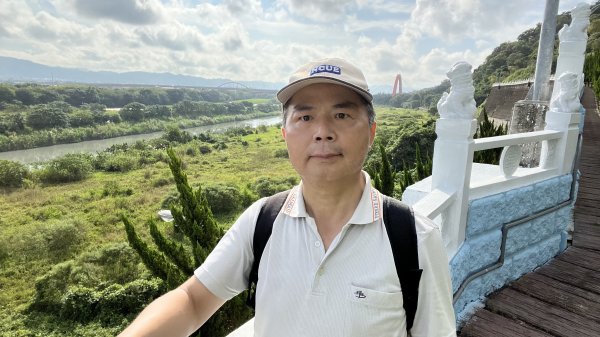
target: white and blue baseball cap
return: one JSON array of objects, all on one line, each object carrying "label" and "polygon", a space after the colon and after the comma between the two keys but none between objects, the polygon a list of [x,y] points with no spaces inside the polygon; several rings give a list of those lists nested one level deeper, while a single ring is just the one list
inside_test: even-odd
[{"label": "white and blue baseball cap", "polygon": [[341,85],[350,88],[356,92],[369,102],[372,102],[373,97],[369,90],[365,77],[361,70],[354,65],[343,59],[339,58],[328,58],[310,62],[297,69],[291,76],[288,84],[277,93],[277,98],[282,104],[286,104],[289,99],[299,90],[309,85],[320,83],[328,83]]}]

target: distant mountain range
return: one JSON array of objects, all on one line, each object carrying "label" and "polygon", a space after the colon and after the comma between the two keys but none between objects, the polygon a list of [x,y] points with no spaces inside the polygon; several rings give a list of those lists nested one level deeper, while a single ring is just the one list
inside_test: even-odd
[{"label": "distant mountain range", "polygon": [[[29,61],[15,58],[0,56],[0,82],[26,82],[55,83],[76,83],[118,85],[148,85],[171,86],[202,87],[217,87],[233,80],[227,79],[209,79],[201,77],[163,73],[137,72],[127,72],[93,71],[71,68],[47,66]],[[274,90],[280,89],[285,83],[255,81],[234,81],[247,87],[255,89]],[[371,86],[371,92],[376,93],[384,92],[391,93],[392,86]]]},{"label": "distant mountain range", "polygon": [[[163,73],[137,72],[127,72],[93,71],[70,68],[48,66],[21,59],[0,56],[0,81],[9,82],[30,82],[53,83],[75,83],[98,84],[129,85],[150,85],[173,86],[204,87],[217,87],[233,80],[223,78],[215,79],[209,79],[201,77]],[[257,81],[235,81],[252,89],[277,90],[285,84]]]}]

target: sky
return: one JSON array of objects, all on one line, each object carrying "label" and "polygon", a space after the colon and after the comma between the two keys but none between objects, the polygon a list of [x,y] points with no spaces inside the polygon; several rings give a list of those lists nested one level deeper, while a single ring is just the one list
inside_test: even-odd
[{"label": "sky", "polygon": [[[128,72],[133,71],[164,72],[208,78],[224,78],[236,81],[260,81],[285,83],[292,72],[306,62],[327,57],[344,57],[362,69],[371,87],[392,86],[396,75],[401,74],[404,88],[417,89],[434,86],[446,78],[445,74],[455,62],[466,61],[476,69],[499,43],[516,40],[519,34],[543,20],[545,0],[222,0],[198,1],[184,0],[0,0],[0,56],[14,57],[47,65],[98,71]],[[573,9],[582,0],[560,0],[559,13]]]}]

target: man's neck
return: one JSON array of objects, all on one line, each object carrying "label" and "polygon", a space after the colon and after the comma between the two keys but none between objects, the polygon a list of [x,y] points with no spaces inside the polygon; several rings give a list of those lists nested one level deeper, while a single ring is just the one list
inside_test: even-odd
[{"label": "man's neck", "polygon": [[305,206],[308,214],[314,218],[320,235],[326,248],[352,216],[362,196],[366,184],[364,175],[360,171],[360,175],[352,181],[339,181],[327,183],[307,181],[303,180],[302,185],[302,189]]}]

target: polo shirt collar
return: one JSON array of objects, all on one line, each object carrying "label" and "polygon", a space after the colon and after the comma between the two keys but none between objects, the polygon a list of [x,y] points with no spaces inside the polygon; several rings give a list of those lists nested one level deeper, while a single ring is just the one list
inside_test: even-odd
[{"label": "polo shirt collar", "polygon": [[[367,224],[379,220],[382,215],[381,198],[380,193],[371,184],[371,180],[368,174],[363,170],[363,175],[365,178],[365,187],[358,205],[348,223],[355,224]],[[302,192],[302,181],[300,184],[294,187],[290,192],[286,200],[282,209],[282,212],[292,217],[310,217],[306,210]]]}]

